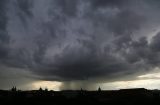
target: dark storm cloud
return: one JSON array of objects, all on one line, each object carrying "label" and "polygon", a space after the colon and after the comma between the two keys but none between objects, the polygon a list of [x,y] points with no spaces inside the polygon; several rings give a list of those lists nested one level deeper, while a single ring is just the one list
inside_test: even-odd
[{"label": "dark storm cloud", "polygon": [[158,52],[160,51],[160,33],[158,33],[158,34],[154,36],[151,42],[151,45],[150,45],[153,50],[153,51]]},{"label": "dark storm cloud", "polygon": [[110,7],[123,8],[124,5],[126,7],[128,4],[130,0],[120,0],[122,1],[118,0],[119,1],[115,0],[90,0],[91,4],[92,4],[92,8],[95,9],[103,7]]},{"label": "dark storm cloud", "polygon": [[18,0],[17,3],[19,10],[21,10],[23,13],[29,15],[27,16],[32,16],[31,8],[32,6],[33,5],[31,0],[26,0],[28,1],[24,0]]},{"label": "dark storm cloud", "polygon": [[[93,49],[88,49],[86,50],[90,50],[86,52],[81,50],[85,50],[82,48],[65,48],[64,51],[63,55],[58,55],[55,57],[56,63],[52,65],[51,63],[51,68],[54,68],[50,70],[49,69],[49,73],[57,75],[58,76],[64,80],[68,79],[71,80],[85,80],[89,78],[112,74],[113,72],[117,72],[119,71],[129,69],[122,63],[124,62],[120,61],[117,59],[111,54],[107,54],[102,56],[97,55],[98,52],[93,52],[92,53]],[[118,66],[119,69],[117,69]],[[106,71],[107,68],[107,73]],[[49,75],[51,74],[47,74]],[[116,64],[116,67],[115,66]]]},{"label": "dark storm cloud", "polygon": [[40,79],[49,80],[67,81],[100,79],[105,81],[110,79],[122,77],[129,75],[133,75],[140,72],[146,72],[156,67],[159,67],[160,56],[159,51],[160,51],[159,42],[159,33],[148,39],[149,35],[147,33],[157,25],[160,16],[156,12],[158,8],[153,6],[157,3],[150,4],[148,1],[115,0],[46,0],[15,0],[13,1],[9,0],[8,5],[8,9],[4,9],[4,5],[0,7],[0,14],[2,14],[0,18],[0,28],[1,32],[0,37],[0,58],[7,56],[2,64],[8,67],[13,67],[28,70],[39,77]]},{"label": "dark storm cloud", "polygon": [[65,15],[71,16],[75,16],[76,14],[77,7],[78,3],[79,0],[56,0],[56,2],[58,5],[58,7],[59,5]]},{"label": "dark storm cloud", "polygon": [[[136,13],[135,11],[129,10],[124,10],[117,14],[117,16],[112,18],[109,22],[109,27],[111,31],[114,31],[112,32],[116,34],[114,35],[127,35],[127,36],[133,32],[137,30],[139,30],[139,29],[143,23],[145,19],[145,17],[141,16],[142,15]],[[134,21],[132,20],[136,20],[136,22]]]},{"label": "dark storm cloud", "polygon": [[7,18],[6,14],[7,16],[6,11],[6,6],[7,0],[1,0],[0,3],[0,56],[1,60],[6,58],[7,57],[8,49],[9,37],[7,33],[6,26],[7,28]]}]

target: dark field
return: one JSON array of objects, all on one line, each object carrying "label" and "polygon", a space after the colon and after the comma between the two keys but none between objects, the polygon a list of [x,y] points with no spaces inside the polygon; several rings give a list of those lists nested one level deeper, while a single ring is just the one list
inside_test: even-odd
[{"label": "dark field", "polygon": [[15,104],[20,105],[88,105],[111,105],[116,104],[125,105],[151,105],[160,104],[160,91],[158,90],[148,90],[141,88],[139,89],[126,89],[110,91],[87,91],[83,90],[71,91],[73,90],[57,91],[40,90],[26,91],[15,91],[17,90],[7,91],[1,90],[0,93],[0,97],[1,105],[7,105],[7,104],[11,105]]}]

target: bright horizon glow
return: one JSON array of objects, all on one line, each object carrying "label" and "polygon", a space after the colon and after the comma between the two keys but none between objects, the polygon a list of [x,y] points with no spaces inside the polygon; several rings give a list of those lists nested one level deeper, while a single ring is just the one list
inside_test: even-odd
[{"label": "bright horizon glow", "polygon": [[[96,87],[92,90],[97,90],[99,86],[100,86],[102,90],[116,90],[130,88],[138,88],[155,89],[160,89],[160,74],[159,70],[160,70],[159,68],[157,68],[153,70],[154,71],[146,74],[145,74],[137,76],[137,79],[133,80],[123,81],[118,81],[102,83],[93,83],[93,87],[94,86]],[[61,90],[61,86],[63,85],[63,82],[55,81],[35,81],[29,84],[28,85],[29,88],[34,90],[35,89],[37,90],[41,87],[43,89],[47,88],[49,90],[54,90],[58,91]],[[81,85],[80,86],[86,85],[85,84],[85,83]],[[78,89],[82,88],[80,87],[76,88]],[[23,89],[22,87],[21,89]]]},{"label": "bright horizon glow", "polygon": [[61,82],[51,81],[37,81],[39,82],[34,82],[31,84],[34,90],[35,88],[37,90],[41,87],[43,89],[47,88],[49,90],[54,90],[58,91],[60,86],[61,86],[62,83]]},{"label": "bright horizon glow", "polygon": [[109,90],[117,90],[121,89],[134,88],[139,88],[154,89],[160,89],[160,80],[158,79],[148,79],[144,80],[140,80],[126,81],[120,81],[108,83],[103,84],[103,89],[106,90],[106,89]]},{"label": "bright horizon glow", "polygon": [[[154,89],[160,89],[160,80],[158,79],[143,79],[145,80],[141,79],[143,80],[139,80],[123,81],[119,81],[104,83],[98,84],[97,87],[100,86],[102,90],[117,90],[121,89],[134,88],[139,88]],[[36,82],[33,82],[32,85],[32,89],[36,89],[37,90],[41,87],[43,89],[47,88],[49,90],[53,90],[60,91],[60,88],[62,84],[61,82],[51,81],[40,81]]]}]

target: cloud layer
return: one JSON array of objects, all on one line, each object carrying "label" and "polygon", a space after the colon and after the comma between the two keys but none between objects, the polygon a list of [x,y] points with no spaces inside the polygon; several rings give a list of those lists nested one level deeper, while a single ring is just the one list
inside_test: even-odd
[{"label": "cloud layer", "polygon": [[[104,0],[0,0],[0,65],[10,68],[15,68],[29,71],[34,75],[33,78],[38,78],[44,80],[63,81],[69,81],[94,80],[105,81],[114,79],[146,72],[156,67],[159,67],[160,57],[160,42],[159,23],[160,19],[159,10],[159,2],[156,0]],[[7,70],[1,70],[1,72],[7,72]]]}]

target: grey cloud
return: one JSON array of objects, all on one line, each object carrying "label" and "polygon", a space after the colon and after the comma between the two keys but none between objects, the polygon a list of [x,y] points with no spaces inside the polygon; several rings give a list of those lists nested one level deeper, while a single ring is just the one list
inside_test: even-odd
[{"label": "grey cloud", "polygon": [[[13,4],[11,1],[9,9],[5,10],[0,8],[0,14],[3,14],[0,18],[0,32],[5,34],[0,34],[0,54],[0,58],[6,56],[4,64],[8,67],[13,67],[28,70],[39,77],[39,79],[49,80],[66,81],[83,81],[95,79],[105,81],[127,76],[128,75],[134,75],[140,72],[146,72],[154,68],[159,66],[160,55],[159,52],[159,34],[158,34],[151,38],[150,43],[148,40],[148,35],[143,31],[149,27],[153,28],[154,24],[151,24],[153,18],[160,18],[153,15],[159,16],[151,12],[146,12],[149,8],[152,12],[151,5],[144,1],[116,0],[56,0],[52,1],[38,0],[33,1],[23,0],[15,0]],[[5,15],[6,11],[8,12],[7,18]],[[8,42],[10,50],[7,48]],[[140,36],[138,32],[143,33]],[[137,7],[133,6],[138,3]],[[7,27],[8,34],[7,35],[6,28]],[[147,19],[152,18],[151,21]],[[8,55],[4,55],[8,52]]]},{"label": "grey cloud", "polygon": [[[75,16],[76,14],[77,7],[78,3],[79,0],[56,0],[56,2],[60,7],[63,13],[68,16]],[[54,1],[54,3],[55,3],[55,2]]]},{"label": "grey cloud", "polygon": [[[19,10],[20,10],[25,14],[29,16],[32,16],[31,7],[33,6],[33,2],[30,0],[18,0],[17,3],[17,4],[19,8]],[[22,14],[22,16],[23,16],[23,15]]]},{"label": "grey cloud", "polygon": [[160,40],[159,42],[160,38],[160,33],[158,33],[158,34],[154,36],[152,40],[150,45],[154,52],[155,50],[157,52],[158,51],[159,53],[160,49]]},{"label": "grey cloud", "polygon": [[7,58],[8,49],[9,37],[6,29],[7,27],[7,13],[6,15],[7,3],[6,5],[7,1],[3,0],[1,1],[0,2],[0,55],[1,61],[5,59],[6,58]]},{"label": "grey cloud", "polygon": [[118,0],[90,0],[90,1],[92,4],[94,8],[103,7],[107,6],[112,7],[121,7],[128,3],[129,0],[120,0],[122,1]]},{"label": "grey cloud", "polygon": [[[109,22],[109,29],[114,33],[116,34],[114,35],[124,35],[133,34],[131,33],[137,30],[140,30],[138,29],[142,27],[141,26],[143,23],[145,19],[145,17],[144,17],[139,14],[135,13],[135,11],[129,10],[124,10],[117,14],[117,16],[113,17]],[[137,21],[132,21],[135,20]]]},{"label": "grey cloud", "polygon": [[[31,0],[18,0],[17,3],[17,13],[20,18],[24,23],[26,26],[27,22],[27,19],[30,18],[32,18],[32,13],[31,9],[33,4],[33,1]],[[28,18],[26,18],[27,16]]]}]

